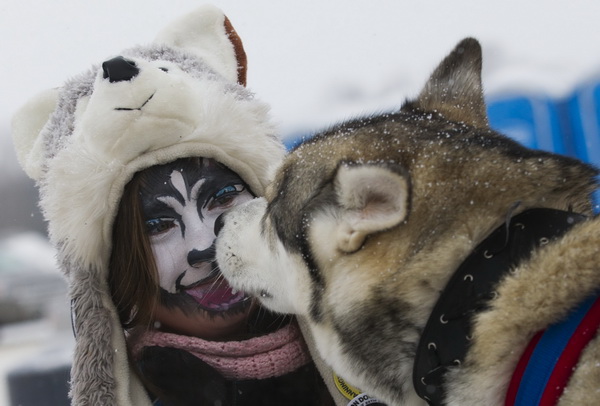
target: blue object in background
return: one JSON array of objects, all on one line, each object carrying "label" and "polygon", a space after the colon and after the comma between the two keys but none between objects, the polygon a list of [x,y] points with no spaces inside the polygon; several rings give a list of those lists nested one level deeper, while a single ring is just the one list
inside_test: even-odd
[{"label": "blue object in background", "polygon": [[559,109],[554,100],[540,95],[507,95],[490,98],[487,102],[488,117],[491,128],[507,136],[532,149],[539,149],[561,154],[568,155],[571,151],[563,134]]},{"label": "blue object in background", "polygon": [[[600,78],[595,78],[584,83],[576,88],[569,98],[565,101],[566,109],[568,113],[570,129],[576,156],[580,159],[593,165],[600,168]],[[594,195],[594,211],[600,214],[600,189]]]},{"label": "blue object in background", "polygon": [[[579,159],[594,165],[600,168],[600,77],[578,86],[566,102],[573,142],[576,155]],[[595,206],[595,212],[600,214],[600,190],[594,194]]]},{"label": "blue object in background", "polygon": [[296,134],[290,135],[284,138],[283,142],[287,150],[290,151],[295,147],[300,144],[305,140],[311,137],[314,134],[297,133]]},{"label": "blue object in background", "polygon": [[587,162],[600,166],[600,78],[578,87],[568,99],[567,104],[576,155],[581,159]]},{"label": "blue object in background", "polygon": [[[568,97],[558,99],[537,93],[509,93],[490,96],[486,102],[489,121],[491,128],[530,148],[543,150],[576,158],[600,168],[600,77],[580,84]],[[296,134],[285,138],[286,147],[290,149],[300,143],[306,135]],[[600,213],[600,189],[594,196],[594,211]]]},{"label": "blue object in background", "polygon": [[[563,99],[554,99],[538,94],[521,94],[498,96],[492,97],[487,101],[490,126],[495,130],[506,135],[528,147],[570,156],[600,167],[600,79],[595,79],[582,84],[575,89],[569,96]],[[594,212],[600,212],[600,190],[594,194]]]}]

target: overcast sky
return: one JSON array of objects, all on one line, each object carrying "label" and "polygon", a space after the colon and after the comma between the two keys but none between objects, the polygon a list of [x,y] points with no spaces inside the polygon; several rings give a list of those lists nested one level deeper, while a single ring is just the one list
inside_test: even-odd
[{"label": "overcast sky", "polygon": [[[242,38],[249,58],[249,87],[262,99],[271,104],[273,116],[284,134],[321,127],[350,116],[397,106],[407,97],[415,95],[437,63],[465,36],[475,36],[481,41],[484,52],[484,86],[488,94],[514,90],[542,91],[561,97],[581,81],[600,72],[600,1],[594,0],[502,0],[498,1],[462,0],[441,1],[425,0],[330,0],[324,1],[218,0],[211,2],[224,10]],[[2,163],[12,160],[12,148],[7,145],[10,118],[17,107],[42,89],[60,85],[64,80],[136,44],[150,42],[159,30],[171,20],[203,3],[197,0],[111,0],[95,1],[73,0],[2,0],[0,7],[0,81],[0,142]]]}]

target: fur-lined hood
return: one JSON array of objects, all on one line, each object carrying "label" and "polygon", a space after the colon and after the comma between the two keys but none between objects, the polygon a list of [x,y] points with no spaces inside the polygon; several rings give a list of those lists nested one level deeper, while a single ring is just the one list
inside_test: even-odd
[{"label": "fur-lined hood", "polygon": [[268,107],[242,86],[245,82],[245,56],[239,38],[222,12],[211,6],[205,6],[170,24],[150,45],[132,48],[110,57],[120,56],[136,70],[131,79],[114,81],[100,65],[68,81],[61,87],[40,94],[22,108],[13,119],[13,136],[19,161],[29,176],[36,180],[40,188],[40,206],[49,225],[50,238],[58,249],[59,262],[69,281],[77,339],[73,364],[71,393],[74,405],[150,405],[149,401],[141,385],[130,371],[124,337],[108,287],[107,280],[113,222],[124,187],[136,172],[151,166],[190,156],[214,158],[239,174],[256,195],[262,195],[271,177],[271,170],[283,156],[284,150],[268,117]]}]

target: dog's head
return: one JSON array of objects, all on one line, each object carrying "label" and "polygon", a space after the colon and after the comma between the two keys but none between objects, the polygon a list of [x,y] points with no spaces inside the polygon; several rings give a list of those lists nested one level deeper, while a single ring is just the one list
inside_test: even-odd
[{"label": "dog's head", "polygon": [[[428,311],[451,273],[471,249],[488,233],[504,221],[506,213],[519,201],[519,210],[537,206],[590,210],[588,195],[592,189],[595,170],[570,159],[528,149],[489,129],[481,82],[481,48],[475,39],[464,39],[437,67],[417,99],[406,103],[399,112],[348,122],[304,142],[285,159],[264,199],[250,202],[226,214],[217,242],[217,259],[224,275],[235,286],[258,296],[264,305],[276,311],[295,313],[308,316],[317,324],[327,320],[334,325],[355,324],[357,315],[370,309],[386,307],[391,311],[411,309],[405,319],[415,324],[424,323]],[[389,297],[400,298],[393,304],[386,302]]]},{"label": "dog's head", "polygon": [[[277,189],[289,184],[289,179],[281,179],[271,191],[269,200],[262,198],[256,199],[226,214],[224,224],[217,241],[218,263],[225,268],[226,277],[234,280],[238,287],[259,297],[265,306],[284,313],[308,314],[312,298],[320,292],[325,278],[318,269],[339,261],[344,262],[361,248],[365,239],[371,234],[394,227],[404,220],[408,212],[410,189],[410,180],[402,168],[395,165],[359,164],[341,161],[335,170],[334,177],[323,185],[313,185],[307,200],[294,209],[287,204],[290,191]],[[297,175],[295,171],[290,169],[289,174]]]}]

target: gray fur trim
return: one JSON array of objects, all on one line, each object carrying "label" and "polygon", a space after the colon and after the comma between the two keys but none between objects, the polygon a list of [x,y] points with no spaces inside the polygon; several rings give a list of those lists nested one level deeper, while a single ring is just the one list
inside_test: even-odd
[{"label": "gray fur trim", "polygon": [[47,162],[54,157],[59,150],[63,147],[65,141],[72,133],[74,129],[75,111],[77,106],[77,102],[83,97],[91,95],[93,91],[93,85],[98,67],[96,66],[85,72],[74,77],[65,83],[61,89],[56,107],[41,135],[44,140],[44,174],[47,170]]},{"label": "gray fur trim", "polygon": [[100,288],[105,287],[106,283],[99,278],[99,271],[85,269],[70,263],[66,269],[70,269],[72,277],[70,291],[73,304],[73,314],[78,315],[74,320],[74,330],[76,334],[76,346],[74,360],[71,372],[71,395],[74,405],[111,405],[116,404],[114,395],[116,386],[113,372],[114,356],[114,349],[111,342],[112,330],[111,315],[108,309],[102,303],[102,292]]}]

